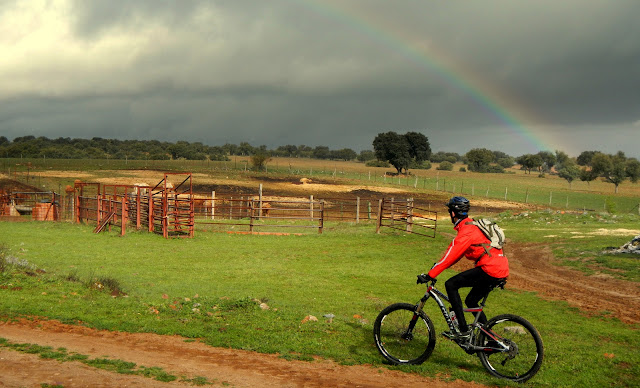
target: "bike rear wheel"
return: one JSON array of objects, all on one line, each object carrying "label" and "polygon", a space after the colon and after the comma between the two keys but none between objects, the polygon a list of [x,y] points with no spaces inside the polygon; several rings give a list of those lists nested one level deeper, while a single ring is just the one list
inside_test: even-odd
[{"label": "bike rear wheel", "polygon": [[[504,351],[479,351],[478,355],[484,367],[494,376],[518,382],[523,382],[533,377],[540,369],[544,353],[542,340],[538,332],[532,324],[525,319],[516,315],[504,314],[495,317],[488,321],[483,327],[496,336],[498,340],[506,345],[508,349]],[[489,348],[499,347],[496,341],[480,330],[477,346],[485,346]]]},{"label": "bike rear wheel", "polygon": [[430,318],[422,311],[416,314],[415,310],[416,306],[406,303],[397,303],[387,307],[380,312],[374,324],[374,340],[379,351],[388,361],[394,364],[421,364],[430,356],[435,346],[435,330]]}]

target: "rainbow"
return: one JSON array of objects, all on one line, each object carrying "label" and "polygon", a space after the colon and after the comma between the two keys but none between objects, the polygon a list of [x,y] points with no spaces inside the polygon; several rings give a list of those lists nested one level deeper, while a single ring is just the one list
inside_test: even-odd
[{"label": "rainbow", "polygon": [[372,13],[367,13],[365,9],[350,8],[346,3],[338,1],[329,2],[325,0],[291,0],[296,4],[300,5],[314,13],[341,24],[402,55],[418,65],[434,73],[447,84],[463,92],[482,109],[502,122],[512,133],[527,142],[533,149],[554,151],[557,142],[547,134],[541,131],[535,131],[532,127],[545,125],[539,118],[505,90],[500,90],[494,85],[486,81],[475,71],[462,63],[451,58],[446,51],[438,47],[432,41],[425,45],[425,41],[402,31],[402,26],[391,25]]}]

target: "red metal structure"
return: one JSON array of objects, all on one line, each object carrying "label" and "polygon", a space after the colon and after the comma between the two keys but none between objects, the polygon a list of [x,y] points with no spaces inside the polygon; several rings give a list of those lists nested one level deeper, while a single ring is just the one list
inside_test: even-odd
[{"label": "red metal structure", "polygon": [[60,211],[60,195],[54,192],[12,192],[4,193],[0,193],[0,216],[11,217],[16,219],[31,215],[31,219],[41,221],[59,221],[61,216]]},{"label": "red metal structure", "polygon": [[[85,221],[92,221],[97,223],[94,232],[98,233],[114,226],[119,227],[121,235],[125,235],[127,225],[133,224],[136,229],[146,229],[150,232],[161,234],[166,238],[175,237],[194,237],[194,215],[192,173],[165,173],[163,178],[156,186],[118,185],[102,185],[98,183],[75,182],[75,221],[79,223]],[[176,178],[183,179],[176,184],[172,182]]]}]

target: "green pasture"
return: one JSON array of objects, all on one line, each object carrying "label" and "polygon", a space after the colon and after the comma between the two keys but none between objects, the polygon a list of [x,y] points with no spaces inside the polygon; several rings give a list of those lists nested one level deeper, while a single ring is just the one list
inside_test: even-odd
[{"label": "green pasture", "polygon": [[[371,364],[379,368],[395,368],[384,363],[372,340],[372,325],[380,309],[394,302],[417,302],[425,288],[415,284],[415,275],[427,270],[447,246],[450,237],[439,234],[433,239],[388,230],[376,235],[374,224],[328,224],[325,233],[296,236],[247,235],[200,232],[192,239],[166,239],[145,232],[132,232],[121,238],[115,233],[93,234],[91,226],[62,223],[36,222],[12,223],[0,222],[1,265],[0,270],[0,318],[5,320],[34,315],[102,329],[182,335],[211,345],[278,354],[287,359],[329,358],[344,364]],[[638,386],[640,382],[640,327],[619,322],[604,311],[599,317],[587,316],[563,302],[544,301],[532,293],[507,288],[489,296],[488,316],[509,312],[527,318],[539,329],[545,344],[545,361],[539,374],[527,386]],[[640,277],[636,258],[601,254],[603,247],[618,246],[629,240],[629,236],[590,235],[590,239],[572,239],[567,230],[586,233],[600,229],[639,229],[639,216],[563,214],[556,212],[538,212],[525,215],[505,213],[499,217],[510,238],[522,242],[550,242],[562,260],[591,260],[618,276],[637,282]],[[477,357],[468,355],[440,336],[432,357],[422,365],[398,368],[405,372],[451,380],[460,379],[490,385],[511,385],[491,377],[482,367]],[[438,331],[445,331],[444,322],[435,304],[427,307]],[[441,277],[439,284],[455,273],[448,269]]]},{"label": "green pasture", "polygon": [[465,195],[477,201],[488,199],[524,203],[535,209],[551,209],[605,212],[616,214],[640,214],[640,184],[626,181],[619,186],[618,194],[614,192],[614,185],[600,180],[590,182],[574,181],[570,187],[568,182],[555,175],[526,174],[521,170],[510,169],[504,174],[477,173],[457,171],[462,165],[456,165],[455,171],[422,170],[414,169],[409,176],[393,176],[385,174],[391,172],[392,168],[366,167],[364,163],[291,158],[275,158],[267,164],[267,172],[249,171],[250,165],[247,157],[233,157],[230,161],[144,160],[122,160],[14,159],[0,158],[0,171],[22,181],[26,181],[43,189],[61,192],[66,185],[72,185],[76,177],[52,177],[47,173],[52,170],[75,171],[82,173],[81,179],[87,181],[100,178],[114,178],[114,169],[126,176],[129,170],[158,170],[158,182],[162,179],[162,172],[190,172],[201,175],[193,178],[193,184],[214,182],[218,178],[244,181],[255,180],[257,187],[260,180],[281,179],[296,181],[303,177],[319,181],[366,186],[379,186],[396,187],[415,193],[416,198],[428,198],[436,192]]}]

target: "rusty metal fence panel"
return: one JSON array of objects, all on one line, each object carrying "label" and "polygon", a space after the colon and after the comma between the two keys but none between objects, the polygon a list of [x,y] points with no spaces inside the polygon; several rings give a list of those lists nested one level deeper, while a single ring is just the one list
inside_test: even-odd
[{"label": "rusty metal fence panel", "polygon": [[[94,231],[98,233],[104,230],[109,230],[114,226],[120,228],[121,235],[125,234],[127,226],[133,226],[137,229],[145,229],[152,233],[162,234],[164,238],[177,237],[194,237],[194,209],[191,177],[191,173],[165,173],[163,179],[155,186],[115,185],[107,185],[103,186],[98,183],[75,182],[75,222],[96,222],[96,227]],[[181,175],[186,177],[175,186],[167,178]]]},{"label": "rusty metal fence panel", "polygon": [[202,229],[218,229],[233,230],[240,229],[240,232],[259,233],[271,233],[275,229],[285,228],[295,229],[296,232],[311,229],[317,229],[318,233],[322,233],[324,225],[324,201],[319,201],[292,199],[270,200],[257,198],[252,196],[238,198],[230,197],[226,198],[222,197],[213,198],[209,200],[200,199],[195,206],[196,222]]},{"label": "rusty metal fence panel", "polygon": [[437,212],[415,206],[413,199],[400,200],[383,198],[379,200],[378,213],[378,218],[376,232],[380,234],[380,229],[383,227],[434,238],[436,233],[437,225]]}]

